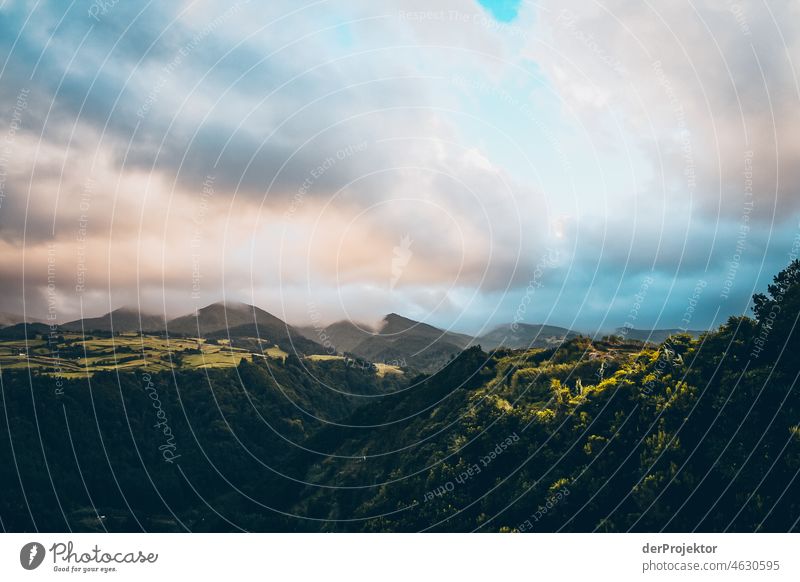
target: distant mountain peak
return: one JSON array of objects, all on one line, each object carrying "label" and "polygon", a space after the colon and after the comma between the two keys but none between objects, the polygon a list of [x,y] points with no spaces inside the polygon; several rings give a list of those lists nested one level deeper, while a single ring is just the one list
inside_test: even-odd
[{"label": "distant mountain peak", "polygon": [[429,331],[444,332],[435,327],[400,315],[393,312],[388,314],[384,317],[377,333],[384,335],[405,333],[412,329]]},{"label": "distant mountain peak", "polygon": [[[169,320],[168,327],[170,333],[205,336],[211,333],[218,333],[228,331],[245,332],[255,334],[258,329],[264,330],[269,328],[274,336],[285,336],[292,328],[279,318],[258,307],[238,301],[219,301],[197,309],[192,313]],[[243,326],[248,326],[246,330]]]},{"label": "distant mountain peak", "polygon": [[538,348],[551,347],[559,344],[563,341],[577,335],[573,330],[547,324],[530,324],[521,322],[515,324],[507,323],[496,326],[489,332],[476,339],[474,343],[479,343],[484,349],[493,349],[499,347],[503,347],[515,349]]},{"label": "distant mountain peak", "polygon": [[384,316],[382,321],[389,323],[398,322],[415,324],[419,322],[406,317],[400,315],[394,312],[393,312]]},{"label": "distant mountain peak", "polygon": [[209,304],[195,310],[196,311],[201,312],[211,310],[219,310],[224,309],[240,311],[249,308],[253,307],[242,302],[229,300],[225,301],[220,300]]},{"label": "distant mountain peak", "polygon": [[41,323],[44,321],[38,318],[34,318],[29,316],[26,318],[21,315],[16,313],[4,312],[0,312],[0,326],[9,326],[13,325],[27,321],[29,323]]},{"label": "distant mountain peak", "polygon": [[406,317],[400,315],[394,312],[384,315],[383,322],[405,322],[414,324],[419,322]]},{"label": "distant mountain peak", "polygon": [[117,331],[121,332],[134,331],[163,331],[165,319],[163,315],[145,313],[137,307],[123,306],[98,317],[86,318],[69,322],[62,324],[63,328],[72,331]]}]

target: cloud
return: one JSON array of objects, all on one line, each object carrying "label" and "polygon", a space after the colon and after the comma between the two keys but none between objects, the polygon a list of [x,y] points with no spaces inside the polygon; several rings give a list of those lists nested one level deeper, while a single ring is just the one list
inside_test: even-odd
[{"label": "cloud", "polygon": [[[787,24],[798,19],[800,8],[791,2],[767,6],[754,2],[675,2],[658,6],[618,0],[600,6],[579,2],[544,3],[539,19],[543,39],[531,39],[526,53],[540,63],[563,99],[564,107],[600,136],[613,124],[624,125],[630,139],[648,155],[655,170],[652,195],[664,186],[711,217],[721,214],[728,217],[740,215],[747,187],[744,176],[747,159],[751,158],[755,216],[764,221],[780,220],[796,208],[800,141],[793,129],[800,120],[798,83],[792,59],[800,56],[800,36]],[[601,143],[616,147],[610,139]]]},{"label": "cloud", "polygon": [[[173,315],[187,311],[187,301],[248,300],[303,320],[311,302],[323,307],[328,318],[376,319],[382,312],[397,311],[445,325],[457,322],[474,327],[511,319],[542,257],[557,249],[561,260],[545,272],[531,316],[595,325],[624,317],[626,299],[635,295],[641,277],[653,276],[665,293],[642,314],[655,322],[680,316],[684,296],[701,277],[719,289],[736,261],[739,265],[730,300],[709,300],[699,318],[709,322],[718,305],[729,312],[746,309],[747,295],[768,271],[779,268],[794,237],[800,150],[798,92],[792,60],[798,53],[798,36],[785,25],[798,17],[795,5],[680,3],[654,7],[624,0],[604,4],[447,1],[397,1],[346,5],[309,2],[239,3],[115,4],[93,18],[84,8],[61,3],[13,4],[0,9],[0,46],[8,58],[2,71],[0,140],[9,133],[20,94],[26,102],[4,156],[0,223],[2,310],[16,311],[23,298],[38,311],[45,310],[48,248],[57,248],[60,314],[70,319],[84,302],[93,315],[131,302]],[[395,250],[406,238],[413,241],[398,277]],[[81,268],[85,268],[85,291],[73,291]]]}]

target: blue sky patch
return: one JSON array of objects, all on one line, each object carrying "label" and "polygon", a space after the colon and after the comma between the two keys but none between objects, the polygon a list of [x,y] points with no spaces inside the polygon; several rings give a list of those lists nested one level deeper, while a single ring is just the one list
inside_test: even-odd
[{"label": "blue sky patch", "polygon": [[478,0],[479,4],[492,14],[495,19],[501,22],[511,22],[516,18],[521,4],[521,0]]}]

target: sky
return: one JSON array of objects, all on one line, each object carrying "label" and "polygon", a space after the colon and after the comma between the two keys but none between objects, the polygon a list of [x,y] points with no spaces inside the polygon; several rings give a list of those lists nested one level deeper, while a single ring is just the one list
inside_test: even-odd
[{"label": "sky", "polygon": [[462,0],[138,2],[4,1],[0,9],[0,311],[65,322],[127,305],[173,317],[220,300],[253,303],[292,323],[375,322],[390,311],[453,330],[478,334],[504,322],[545,323],[589,331],[619,327],[708,329],[750,310],[750,299],[800,250],[800,110],[798,2],[676,2]]}]

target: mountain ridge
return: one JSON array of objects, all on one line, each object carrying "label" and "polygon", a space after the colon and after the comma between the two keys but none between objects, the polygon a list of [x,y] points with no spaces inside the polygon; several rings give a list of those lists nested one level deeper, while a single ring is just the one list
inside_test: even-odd
[{"label": "mountain ridge", "polygon": [[[293,326],[259,307],[241,302],[220,301],[209,304],[190,313],[166,320],[160,315],[143,312],[134,307],[123,306],[103,315],[66,322],[57,327],[69,331],[84,331],[166,333],[176,335],[224,338],[242,336],[252,336],[287,339],[293,336],[319,345],[330,355],[348,354],[374,361],[407,361],[428,348],[432,348],[439,354],[431,359],[441,365],[453,354],[469,346],[480,345],[485,349],[550,348],[583,333],[575,330],[549,324],[507,323],[498,324],[485,333],[475,336],[440,328],[393,312],[386,314],[376,326],[341,319],[326,326]],[[672,335],[685,332],[696,338],[707,330],[685,330],[677,328],[660,328],[646,329],[619,327],[610,333],[627,339],[660,344]],[[0,312],[0,328],[12,326],[11,322],[23,318]],[[28,323],[39,323],[35,318],[29,318]],[[431,369],[432,362],[427,362],[425,368]],[[2,321],[10,322],[3,327]]]},{"label": "mountain ridge", "polygon": [[163,332],[165,327],[163,317],[155,314],[144,313],[133,307],[123,306],[101,316],[75,320],[59,325],[62,329],[70,331],[103,331],[110,332],[114,331],[127,332],[133,331],[154,332]]}]

